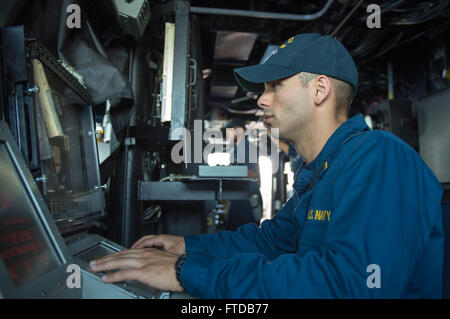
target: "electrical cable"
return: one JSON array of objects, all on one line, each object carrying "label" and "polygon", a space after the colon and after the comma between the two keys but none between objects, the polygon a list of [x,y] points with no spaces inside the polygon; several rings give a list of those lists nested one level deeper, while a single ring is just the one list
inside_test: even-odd
[{"label": "electrical cable", "polygon": [[372,56],[373,58],[378,57],[382,55],[390,50],[395,47],[395,46],[402,37],[403,37],[404,33],[405,32],[400,32],[394,39],[394,40],[389,43],[389,44],[379,50],[381,51]]},{"label": "electrical cable", "polygon": [[399,47],[410,42],[419,38],[427,33],[427,31],[422,31],[424,32],[421,32],[407,39],[402,41],[394,46],[395,48],[398,47]]},{"label": "electrical cable", "polygon": [[[384,14],[396,8],[400,5],[404,3],[406,1],[404,0],[398,0],[394,2],[386,5],[385,6],[381,6],[380,11],[380,15],[383,14]],[[369,16],[364,16],[360,18],[360,21],[366,21],[368,17]]]},{"label": "electrical cable", "polygon": [[358,8],[362,3],[365,0],[360,0],[357,5],[353,7],[353,8],[345,17],[335,29],[331,32],[330,36],[335,37],[336,34],[340,29],[347,21],[353,14]]},{"label": "electrical cable", "polygon": [[406,26],[420,24],[431,20],[439,16],[447,7],[450,2],[447,0],[445,0],[440,3],[434,6],[434,8],[430,9],[424,14],[418,17],[412,18],[403,19],[395,21],[391,21],[387,23],[391,25],[402,26]]},{"label": "electrical cable", "polygon": [[230,108],[226,108],[227,111],[234,114],[255,114],[257,111],[257,109],[243,110],[238,110]]},{"label": "electrical cable", "polygon": [[369,33],[369,34],[361,43],[358,47],[354,48],[351,52],[352,57],[359,56],[366,56],[376,48],[382,42],[385,37],[386,32],[380,31],[376,31]]},{"label": "electrical cable", "polygon": [[440,33],[444,31],[448,28],[450,27],[450,20],[447,20],[446,22],[437,28],[433,28],[428,36],[429,39],[433,39],[435,37]]},{"label": "electrical cable", "polygon": [[380,14],[384,14],[396,8],[404,2],[406,1],[404,0],[399,0],[395,2],[394,2],[383,7],[381,7]]}]

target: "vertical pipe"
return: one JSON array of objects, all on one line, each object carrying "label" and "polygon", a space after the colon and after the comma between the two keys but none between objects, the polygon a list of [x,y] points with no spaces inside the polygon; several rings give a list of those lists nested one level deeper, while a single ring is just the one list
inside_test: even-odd
[{"label": "vertical pipe", "polygon": [[393,66],[391,61],[389,61],[387,65],[388,81],[388,100],[392,100],[395,98],[394,93],[394,81]]}]

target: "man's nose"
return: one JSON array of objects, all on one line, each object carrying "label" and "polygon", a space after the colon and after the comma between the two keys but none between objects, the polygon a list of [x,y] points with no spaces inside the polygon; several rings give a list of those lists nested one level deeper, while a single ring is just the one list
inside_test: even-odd
[{"label": "man's nose", "polygon": [[265,90],[260,96],[257,101],[257,105],[262,108],[264,109],[270,107],[270,102],[268,96],[268,95]]}]

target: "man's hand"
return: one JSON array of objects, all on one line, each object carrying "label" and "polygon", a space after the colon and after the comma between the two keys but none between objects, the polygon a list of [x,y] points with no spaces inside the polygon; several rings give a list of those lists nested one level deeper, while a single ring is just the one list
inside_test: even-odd
[{"label": "man's hand", "polygon": [[175,254],[181,254],[185,253],[185,242],[184,237],[180,236],[170,235],[148,235],[141,238],[132,245],[130,249],[140,249],[148,247],[162,247],[166,251]]},{"label": "man's hand", "polygon": [[175,270],[175,264],[179,256],[171,253],[152,248],[134,249],[124,250],[104,257],[97,260],[94,260],[89,263],[91,270],[95,272],[118,270],[117,272],[111,273],[102,277],[102,281],[110,283],[127,280],[136,280],[155,288],[163,290],[176,291],[181,292],[183,289],[176,277]]}]

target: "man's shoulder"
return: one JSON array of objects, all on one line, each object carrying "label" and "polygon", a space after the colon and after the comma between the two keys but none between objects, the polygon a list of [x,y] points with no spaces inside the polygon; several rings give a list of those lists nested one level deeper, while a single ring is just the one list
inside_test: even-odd
[{"label": "man's shoulder", "polygon": [[[429,183],[440,186],[438,179],[416,151],[416,150],[404,141],[390,132],[379,130],[370,130],[357,135],[344,145],[342,155],[346,156],[346,168],[348,169],[352,166],[364,166],[368,172],[374,171],[378,168],[387,173],[395,171],[397,176],[414,175],[421,174]],[[389,180],[393,177],[384,175],[385,176],[379,176]]]},{"label": "man's shoulder", "polygon": [[395,135],[387,131],[381,130],[370,130],[362,132],[359,134],[355,135],[355,138],[348,141],[352,144],[361,143],[362,141],[363,145],[362,146],[366,145],[371,148],[375,147],[378,149],[389,146],[394,146],[400,149],[407,150],[411,151],[417,154],[417,153],[411,146],[401,139]]},{"label": "man's shoulder", "polygon": [[395,154],[410,157],[419,162],[423,162],[418,153],[408,144],[393,134],[389,132],[381,130],[369,130],[356,135],[347,142],[343,147],[341,153],[349,153],[362,158],[366,158],[375,157],[379,158],[387,154]]}]

